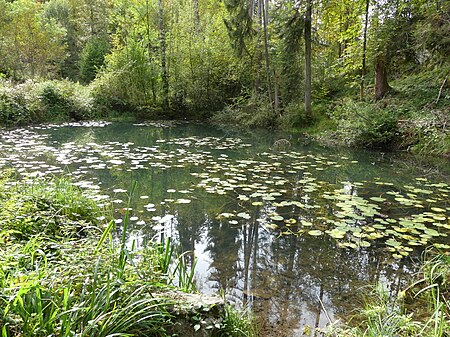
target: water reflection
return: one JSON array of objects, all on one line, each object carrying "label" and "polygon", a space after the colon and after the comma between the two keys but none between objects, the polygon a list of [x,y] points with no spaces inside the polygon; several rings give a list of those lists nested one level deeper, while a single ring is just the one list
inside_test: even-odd
[{"label": "water reflection", "polygon": [[348,317],[356,305],[361,304],[361,293],[370,291],[366,286],[379,281],[386,285],[393,296],[406,284],[408,276],[415,271],[414,266],[408,266],[401,262],[393,262],[389,256],[374,250],[356,251],[340,249],[329,239],[320,240],[306,237],[286,236],[276,238],[257,223],[250,224],[237,228],[225,226],[219,221],[205,216],[198,223],[202,224],[196,231],[190,232],[181,240],[183,230],[194,225],[185,218],[183,222],[178,218],[177,231],[171,235],[179,237],[184,250],[194,250],[199,261],[197,267],[198,284],[201,291],[205,293],[215,293],[219,290],[225,291],[227,298],[241,305],[248,305],[257,316],[259,325],[265,336],[297,336],[301,334],[305,326],[322,327],[339,317]]},{"label": "water reflection", "polygon": [[[448,165],[440,169],[427,167],[426,175],[392,156],[344,150],[330,150],[293,145],[289,152],[271,151],[270,147],[278,136],[272,133],[245,136],[234,131],[225,131],[199,125],[135,125],[119,123],[102,127],[44,127],[32,130],[13,130],[2,134],[0,142],[0,166],[13,168],[24,176],[69,175],[75,184],[92,191],[98,203],[113,204],[116,218],[121,219],[129,196],[126,192],[134,181],[139,182],[131,201],[133,222],[129,241],[144,246],[148,240],[171,238],[180,245],[182,251],[192,251],[197,258],[196,275],[198,287],[204,293],[223,291],[228,299],[240,305],[248,305],[256,315],[263,336],[300,336],[306,327],[323,327],[331,320],[349,316],[356,305],[360,305],[361,293],[367,293],[367,285],[382,281],[394,296],[416,270],[411,260],[416,259],[421,249],[413,249],[407,244],[423,246],[439,240],[449,230],[449,187],[443,183]],[[433,221],[433,228],[424,227],[419,231],[410,227],[414,214]],[[390,249],[399,256],[395,258],[385,249]]]}]

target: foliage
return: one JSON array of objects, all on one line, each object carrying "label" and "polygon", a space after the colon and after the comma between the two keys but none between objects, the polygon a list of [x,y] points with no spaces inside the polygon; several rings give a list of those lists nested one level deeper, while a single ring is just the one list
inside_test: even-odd
[{"label": "foliage", "polygon": [[0,47],[0,55],[2,58],[6,72],[12,77],[24,79],[39,76],[46,77],[52,75],[57,69],[57,64],[63,57],[65,51],[65,47],[62,41],[65,31],[55,21],[44,18],[40,15],[43,7],[41,3],[28,0],[24,0],[9,2],[2,0],[3,6],[6,10],[3,24],[0,28],[0,33],[2,37]]},{"label": "foliage", "polygon": [[337,120],[337,128],[336,135],[344,143],[350,146],[377,147],[386,148],[390,147],[396,139],[398,135],[397,122],[395,111],[388,110],[374,104],[369,104],[362,102],[355,102],[351,100],[344,100],[340,106],[336,107],[332,113],[332,118]]},{"label": "foliage", "polygon": [[245,127],[255,127],[272,128],[276,127],[277,119],[276,113],[267,102],[267,97],[259,97],[254,95],[249,97],[241,97],[235,100],[233,105],[229,105],[222,111],[211,118],[212,123],[225,125],[228,124],[237,125]]},{"label": "foliage", "polygon": [[4,125],[19,125],[42,122],[57,121],[80,120],[94,118],[96,114],[92,98],[90,97],[89,88],[80,85],[69,81],[50,81],[36,82],[30,80],[20,84],[14,84],[9,81],[0,79],[0,123]]},{"label": "foliage", "polygon": [[111,54],[106,57],[106,65],[104,70],[100,71],[97,78],[92,84],[92,94],[96,104],[104,109],[127,110],[135,110],[139,108],[149,108],[156,103],[153,99],[156,82],[156,75],[154,69],[147,66],[146,51],[139,43],[135,42],[125,47],[119,47],[113,50]]},{"label": "foliage", "polygon": [[79,63],[80,72],[80,76],[83,81],[87,83],[91,82],[95,77],[99,70],[103,65],[105,56],[109,50],[109,42],[101,38],[91,38],[86,44],[84,48],[81,53]]}]

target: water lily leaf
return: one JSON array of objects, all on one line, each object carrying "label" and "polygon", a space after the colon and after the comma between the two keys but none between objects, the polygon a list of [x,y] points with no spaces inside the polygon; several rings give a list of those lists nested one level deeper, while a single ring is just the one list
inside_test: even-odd
[{"label": "water lily leaf", "polygon": [[178,199],[174,202],[176,203],[179,204],[187,204],[191,203],[191,200],[190,199],[186,199],[180,198],[182,199]]},{"label": "water lily leaf", "polygon": [[250,219],[251,219],[251,215],[247,213],[243,212],[239,213],[238,212],[237,216],[247,220]]},{"label": "water lily leaf", "polygon": [[263,226],[268,229],[275,230],[278,228],[278,225],[274,224],[264,224]]},{"label": "water lily leaf", "polygon": [[401,243],[393,239],[389,239],[385,242],[387,246],[388,245],[394,247],[398,247],[402,244]]},{"label": "water lily leaf", "polygon": [[304,226],[309,227],[313,225],[312,223],[306,220],[301,220],[301,224]]},{"label": "water lily leaf", "polygon": [[323,234],[324,233],[320,230],[312,230],[308,231],[308,234],[312,236],[319,236]]},{"label": "water lily leaf", "polygon": [[361,246],[359,247],[366,247],[364,248],[369,247],[372,245],[367,241],[361,241],[359,245]]},{"label": "water lily leaf", "polygon": [[440,236],[440,233],[437,231],[433,229],[429,228],[428,228],[424,230],[424,233],[430,236]]},{"label": "water lily leaf", "polygon": [[446,249],[444,250],[450,249],[450,245],[446,244],[435,243],[434,246],[435,247],[439,249]]},{"label": "water lily leaf", "polygon": [[284,220],[284,217],[283,217],[279,215],[273,215],[275,216],[271,216],[270,218],[275,221],[280,221]]},{"label": "water lily leaf", "polygon": [[336,239],[341,239],[345,237],[346,231],[336,228],[330,231],[326,231],[330,236]]},{"label": "water lily leaf", "polygon": [[438,207],[432,207],[431,210],[432,210],[439,213],[444,213],[445,211],[446,210]]},{"label": "water lily leaf", "polygon": [[220,218],[229,218],[234,216],[234,214],[232,213],[223,212],[225,213],[221,213],[217,216]]}]

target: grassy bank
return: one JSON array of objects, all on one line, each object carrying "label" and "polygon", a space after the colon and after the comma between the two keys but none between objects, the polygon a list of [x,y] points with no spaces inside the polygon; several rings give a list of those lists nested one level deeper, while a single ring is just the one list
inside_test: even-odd
[{"label": "grassy bank", "polygon": [[19,84],[0,79],[0,124],[8,126],[102,118],[108,119],[133,117],[140,119],[167,119],[174,118],[210,120],[213,124],[231,124],[246,128],[252,127],[275,128],[290,131],[294,130],[328,145],[408,151],[421,154],[443,156],[450,156],[450,86],[448,78],[450,71],[450,66],[444,66],[404,76],[390,82],[391,90],[385,98],[376,101],[372,99],[373,86],[367,86],[365,100],[360,99],[358,86],[351,87],[341,79],[336,78],[324,84],[315,84],[312,119],[305,119],[301,101],[284,106],[278,112],[272,109],[266,98],[239,97],[219,112],[200,113],[193,111],[178,111],[174,105],[165,112],[156,107],[142,106],[119,100],[115,94],[101,89],[101,84],[94,82],[86,86],[68,81],[28,81]]},{"label": "grassy bank", "polygon": [[[127,213],[124,217],[121,237],[113,240],[114,222],[104,223],[105,210],[99,208],[94,201],[66,180],[16,182],[3,174],[0,181],[0,333],[2,337],[35,336],[168,336],[178,319],[173,308],[181,305],[172,295],[182,290],[188,292],[193,291],[192,275],[185,266],[183,259],[174,257],[172,246],[151,244],[142,249],[136,249],[127,242]],[[228,306],[218,313],[219,317],[203,321],[203,314],[207,315],[216,304],[207,307],[202,314],[189,313],[187,330],[208,329],[212,336],[251,336],[256,335],[247,318]],[[171,285],[175,271],[181,282],[177,288]]]},{"label": "grassy bank", "polygon": [[[406,150],[416,153],[432,155],[450,155],[450,92],[448,84],[448,76],[450,68],[447,66],[402,77],[391,82],[391,89],[386,97],[378,101],[367,99],[361,101],[355,91],[352,96],[349,92],[336,92],[329,101],[322,101],[325,103],[326,111],[319,112],[315,125],[308,131],[312,133],[320,140],[328,143],[333,142],[353,147],[366,147],[393,150]],[[372,91],[366,92],[366,97],[371,97]]]},{"label": "grassy bank", "polygon": [[238,99],[224,110],[214,115],[212,121],[218,124],[231,124],[248,127],[278,128],[284,130],[295,131],[313,138],[326,145],[408,151],[421,154],[444,156],[450,156],[450,88],[448,78],[450,71],[450,66],[443,66],[430,70],[426,70],[401,77],[390,82],[391,89],[386,97],[377,101],[373,99],[373,83],[368,85],[363,101],[359,96],[359,85],[355,82],[353,87],[342,78],[330,79],[314,86],[313,115],[309,120],[305,118],[302,101],[285,106],[278,112],[272,110],[265,99],[256,99],[252,97]]},{"label": "grassy bank", "polygon": [[450,255],[434,251],[427,254],[417,279],[406,288],[399,292],[397,298],[392,299],[386,289],[380,284],[370,295],[365,297],[365,306],[357,311],[354,317],[344,324],[335,324],[326,330],[326,336],[333,337],[372,337],[387,336],[410,337],[445,337],[450,335]]}]

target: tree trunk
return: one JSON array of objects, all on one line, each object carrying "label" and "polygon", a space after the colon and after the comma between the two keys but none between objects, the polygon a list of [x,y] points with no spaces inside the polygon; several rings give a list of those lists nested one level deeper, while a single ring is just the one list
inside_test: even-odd
[{"label": "tree trunk", "polygon": [[390,88],[390,87],[387,80],[387,73],[385,57],[382,53],[376,57],[375,68],[375,99],[378,100],[383,98],[387,93]]},{"label": "tree trunk", "polygon": [[168,110],[169,106],[168,98],[169,94],[169,89],[168,74],[166,60],[166,40],[164,22],[164,13],[163,0],[158,0],[159,18],[159,34],[161,57],[161,61],[162,83],[162,107],[164,111]]},{"label": "tree trunk", "polygon": [[363,36],[363,44],[362,65],[361,73],[360,88],[360,99],[363,100],[364,96],[365,77],[366,75],[366,63],[367,41],[368,19],[370,0],[366,0],[365,17],[364,29]]},{"label": "tree trunk", "polygon": [[305,40],[305,117],[310,120],[312,116],[311,105],[311,19],[312,13],[311,4],[311,0],[307,0],[306,4],[307,4],[305,19],[305,30],[304,34]]},{"label": "tree trunk", "polygon": [[267,85],[267,88],[269,100],[271,106],[273,109],[272,89],[271,82],[270,65],[269,56],[268,37],[268,33],[267,29],[268,23],[268,0],[261,0],[261,6],[263,17],[263,21],[262,19],[264,37],[265,65],[265,69]]},{"label": "tree trunk", "polygon": [[199,6],[199,0],[193,0],[194,14],[194,23],[195,33],[198,34],[199,32],[200,21]]}]

